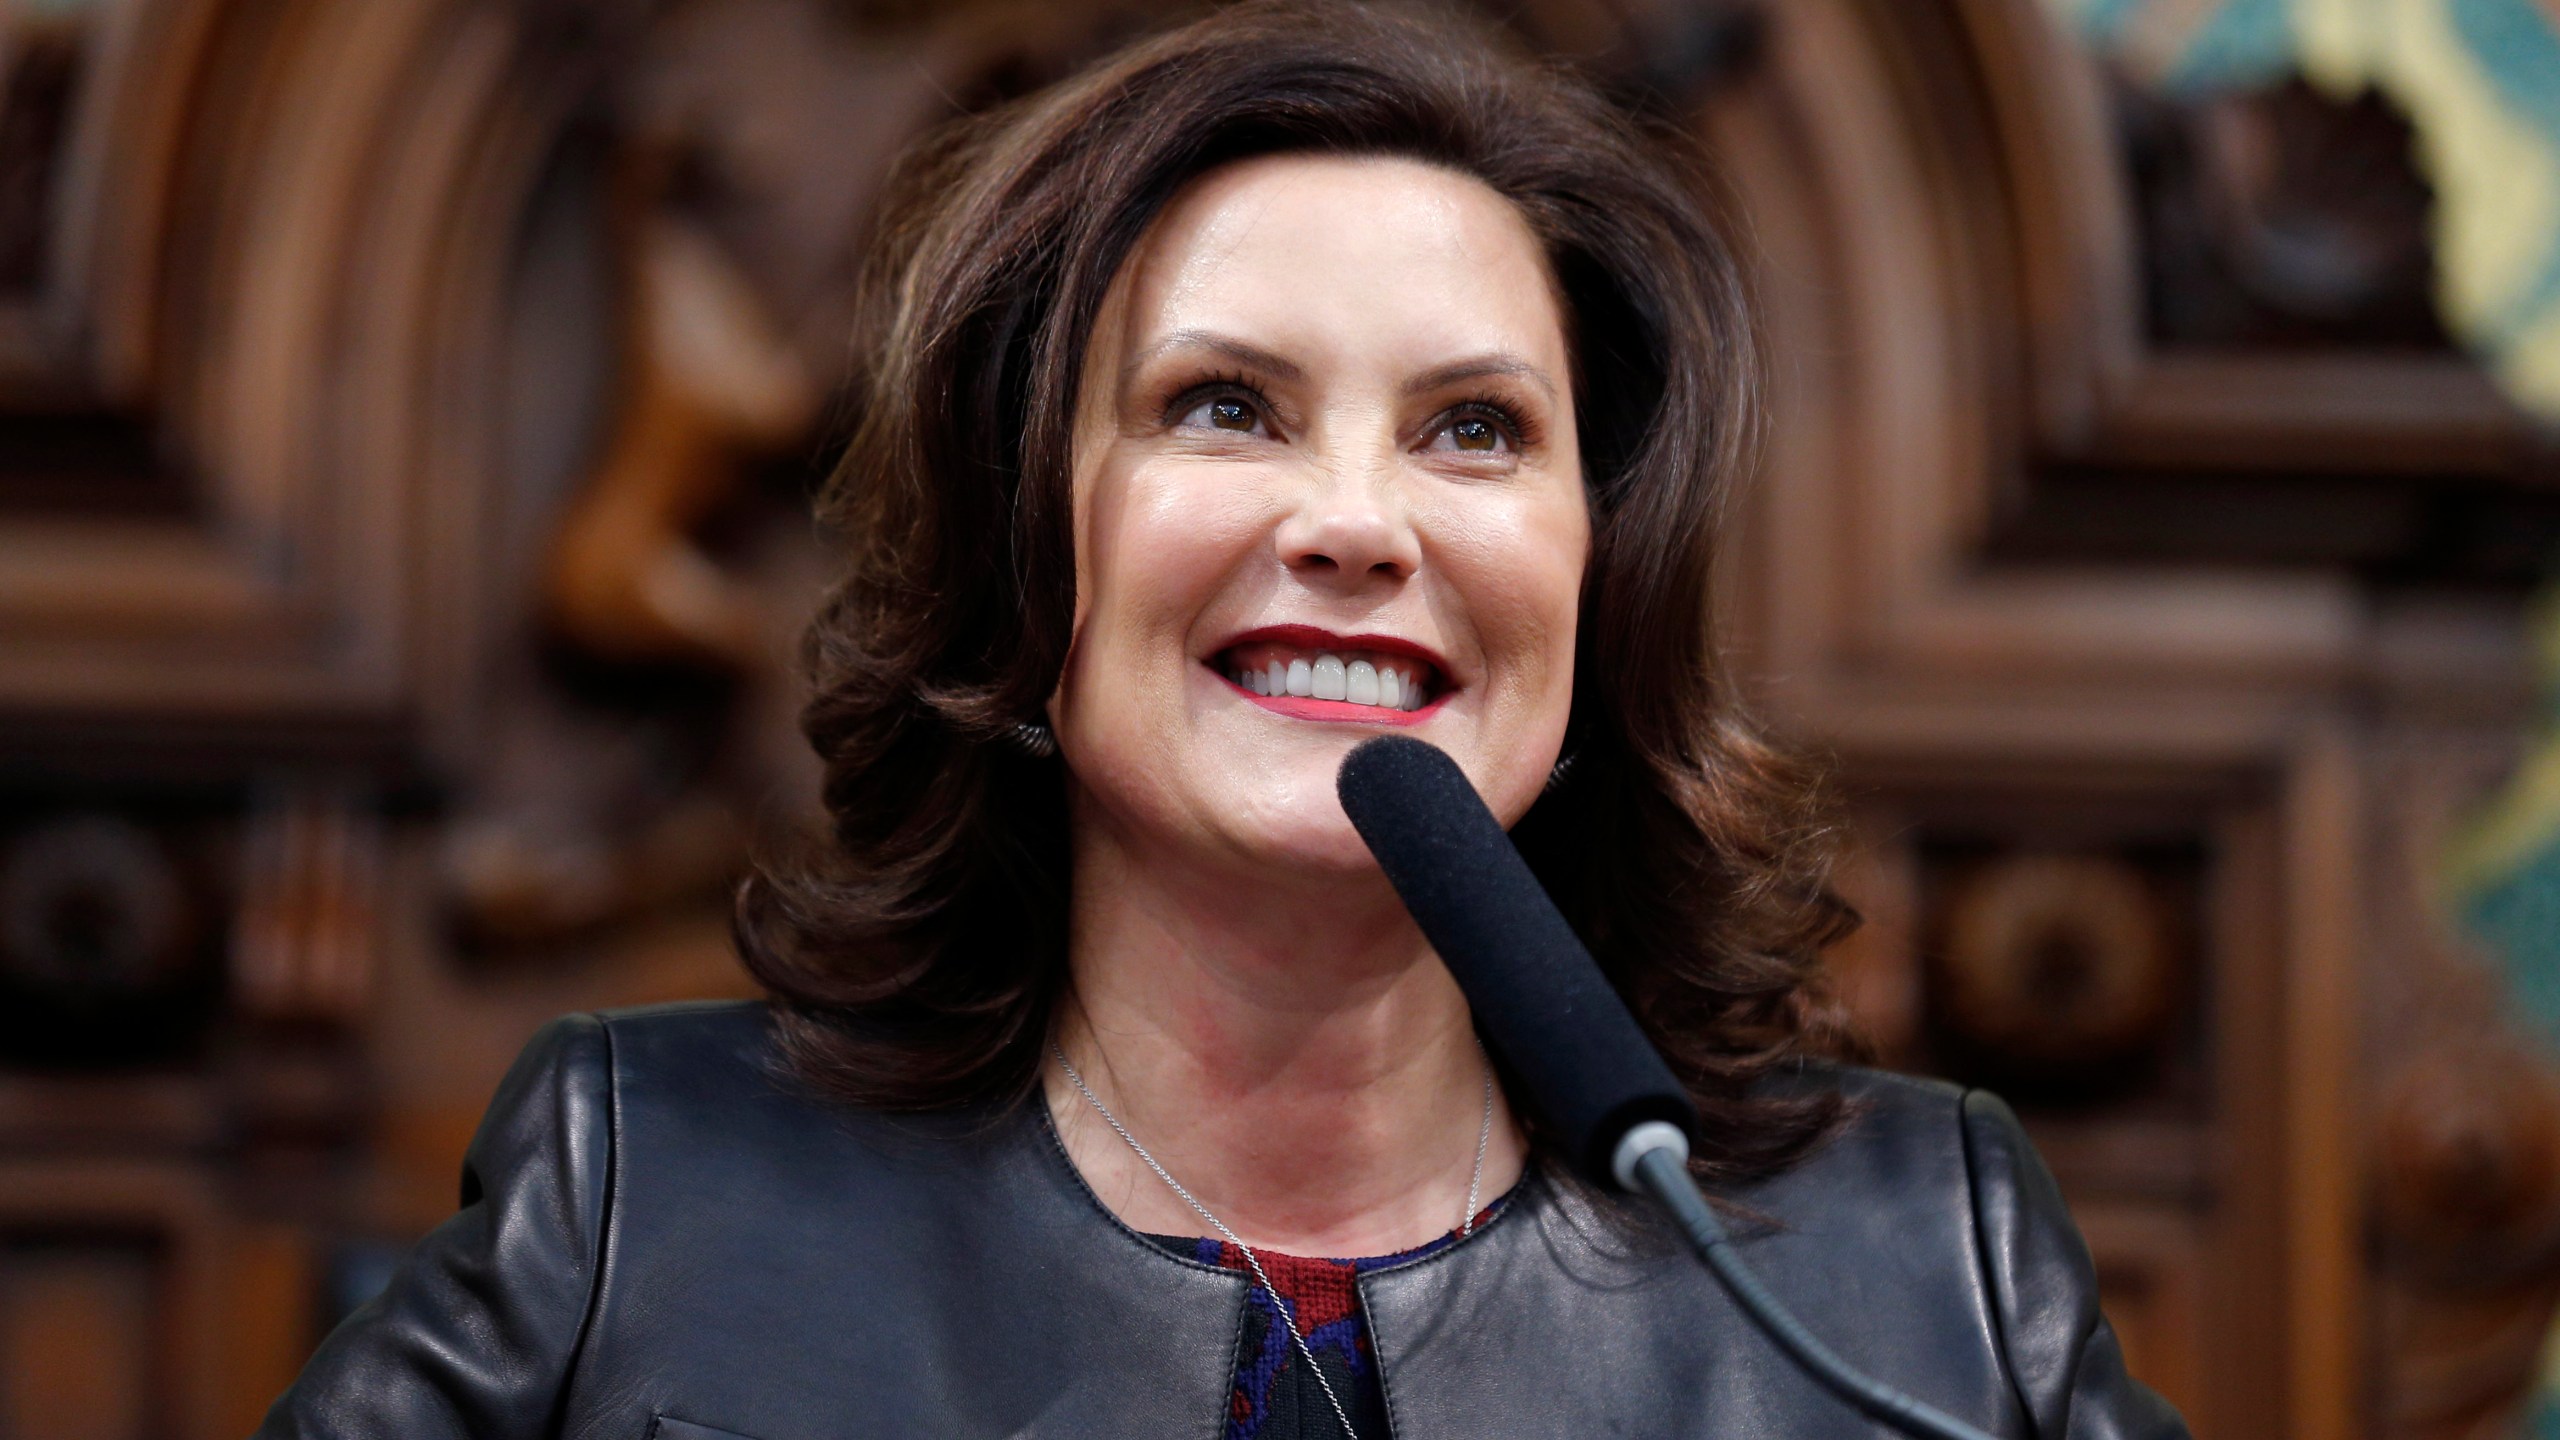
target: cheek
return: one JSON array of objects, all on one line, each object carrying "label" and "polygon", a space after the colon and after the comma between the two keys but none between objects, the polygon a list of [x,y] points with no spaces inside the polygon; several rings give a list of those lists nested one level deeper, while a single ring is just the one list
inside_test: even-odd
[{"label": "cheek", "polygon": [[1443,553],[1489,667],[1506,677],[1505,697],[1527,705],[1569,696],[1581,588],[1589,546],[1588,518],[1577,491],[1569,496],[1532,494],[1500,506],[1476,506],[1446,522]]},{"label": "cheek", "polygon": [[1085,619],[1079,639],[1110,672],[1148,671],[1188,660],[1186,641],[1199,616],[1243,571],[1261,528],[1248,497],[1253,487],[1215,481],[1201,466],[1159,461],[1102,466],[1079,504],[1078,596]]}]

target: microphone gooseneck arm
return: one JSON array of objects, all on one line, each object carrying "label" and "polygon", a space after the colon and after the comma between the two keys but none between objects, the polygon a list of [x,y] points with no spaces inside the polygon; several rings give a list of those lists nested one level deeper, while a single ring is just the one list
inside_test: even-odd
[{"label": "microphone gooseneck arm", "polygon": [[1510,1066],[1530,1104],[1587,1176],[1658,1200],[1744,1313],[1807,1376],[1858,1411],[1923,1440],[1993,1440],[1987,1433],[1855,1370],[1801,1324],[1752,1272],[1686,1168],[1696,1113],[1677,1082],[1456,763],[1436,748],[1410,737],[1379,737],[1353,748],[1337,775],[1337,792],[1347,815],[1466,996],[1489,1047]]},{"label": "microphone gooseneck arm", "polygon": [[1855,1370],[1801,1323],[1765,1285],[1735,1250],[1730,1236],[1686,1169],[1686,1146],[1663,1143],[1641,1149],[1629,1166],[1632,1189],[1658,1200],[1682,1231],[1696,1252],[1758,1329],[1807,1375],[1856,1410],[1905,1433],[1933,1440],[1993,1440],[1986,1432]]}]

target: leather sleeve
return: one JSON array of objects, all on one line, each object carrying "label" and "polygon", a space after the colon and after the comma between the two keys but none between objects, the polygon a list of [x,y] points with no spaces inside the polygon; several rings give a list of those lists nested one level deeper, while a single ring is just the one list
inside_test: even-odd
[{"label": "leather sleeve", "polygon": [[2190,1432],[2165,1400],[2129,1376],[2118,1341],[2100,1311],[2095,1269],[2057,1186],[2007,1105],[1985,1091],[1965,1095],[1962,1120],[1982,1261],[2011,1375],[2038,1440],[2186,1440]]},{"label": "leather sleeve", "polygon": [[473,1437],[494,1440],[549,1434],[599,1275],[613,1136],[610,1039],[602,1020],[580,1014],[553,1021],[534,1037],[503,1079],[466,1154],[459,1212],[419,1242],[384,1291],[337,1327],[267,1416],[255,1440],[302,1440],[306,1437]]}]

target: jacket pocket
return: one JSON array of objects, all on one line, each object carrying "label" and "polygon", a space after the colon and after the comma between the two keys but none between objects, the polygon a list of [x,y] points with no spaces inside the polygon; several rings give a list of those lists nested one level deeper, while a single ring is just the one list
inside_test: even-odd
[{"label": "jacket pocket", "polygon": [[690,1422],[665,1415],[655,1417],[647,1440],[756,1440],[742,1433]]}]

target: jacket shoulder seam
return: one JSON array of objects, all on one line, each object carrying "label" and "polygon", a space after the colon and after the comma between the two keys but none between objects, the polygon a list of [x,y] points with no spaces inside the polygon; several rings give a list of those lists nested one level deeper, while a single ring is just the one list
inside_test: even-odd
[{"label": "jacket shoulder seam", "polygon": [[586,1011],[579,1016],[601,1041],[606,1148],[596,1226],[590,1257],[587,1293],[559,1386],[551,1433],[565,1433],[571,1390],[581,1368],[601,1306],[619,1199],[619,1171],[622,1155],[621,1079],[615,1053],[615,1036],[607,1014]]},{"label": "jacket shoulder seam", "polygon": [[637,1025],[660,1021],[678,1021],[701,1016],[718,1017],[758,1013],[766,1008],[763,1001],[732,999],[694,999],[606,1008],[588,1012],[593,1018],[608,1028]]},{"label": "jacket shoulder seam", "polygon": [[1983,1208],[1982,1159],[1979,1155],[1971,1103],[1980,1090],[1961,1087],[1955,1112],[1967,1190],[1966,1220],[1992,1330],[1992,1351],[2009,1394],[2032,1435],[2035,1429],[2034,1409],[2028,1402],[2011,1352],[2010,1335],[2014,1319],[2004,1298],[1990,1252]]}]

